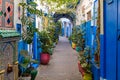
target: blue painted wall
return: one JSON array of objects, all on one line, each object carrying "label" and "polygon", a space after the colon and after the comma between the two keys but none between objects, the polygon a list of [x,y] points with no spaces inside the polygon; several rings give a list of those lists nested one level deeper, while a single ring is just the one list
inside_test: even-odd
[{"label": "blue painted wall", "polygon": [[[81,27],[79,28],[85,31],[85,36],[82,37],[85,39],[85,46],[89,46],[90,48],[91,60],[91,62],[92,66],[91,64],[93,76],[94,79],[92,80],[100,80],[100,67],[97,66],[94,61],[94,56],[97,46],[96,38],[97,26],[91,26],[91,21],[87,21],[89,22],[86,22],[82,24],[78,27]],[[103,40],[102,39],[102,41],[103,41]]]},{"label": "blue painted wall", "polygon": [[71,25],[67,26],[64,25],[64,22],[62,26],[61,36],[64,36],[69,37],[72,33],[72,26]]},{"label": "blue painted wall", "polygon": [[91,36],[90,34],[91,38],[91,46],[90,44],[91,50],[91,56],[93,62],[94,60],[94,55],[97,47],[96,36],[97,27],[95,26],[91,26]]},{"label": "blue painted wall", "polygon": [[105,79],[106,73],[105,75],[106,71],[106,61],[105,57],[107,56],[105,56],[104,45],[105,47],[104,42],[104,35],[102,33],[100,36],[100,77],[104,79]]},{"label": "blue painted wall", "polygon": [[92,67],[93,79],[96,80],[100,80],[100,67],[97,66],[94,61],[94,55],[97,48],[96,36],[97,28],[96,26],[91,26],[91,21],[87,21],[89,22],[86,22],[85,29],[86,27],[86,39],[85,37],[86,42],[86,46],[89,46],[90,48],[91,61]]},{"label": "blue painted wall", "polygon": [[[21,62],[21,58],[20,53],[21,50],[28,50],[28,48],[27,44],[23,41],[22,42],[22,38],[18,43],[18,61]],[[16,29],[18,33],[19,31],[20,35],[22,31],[21,30],[22,27],[21,24],[16,24]]]},{"label": "blue painted wall", "polygon": [[91,68],[92,67],[93,79],[94,80],[100,80],[100,70],[98,66],[93,62],[90,64],[92,64]]},{"label": "blue painted wall", "polygon": [[89,22],[86,22],[86,44],[87,46],[91,46],[91,21],[87,21]]}]

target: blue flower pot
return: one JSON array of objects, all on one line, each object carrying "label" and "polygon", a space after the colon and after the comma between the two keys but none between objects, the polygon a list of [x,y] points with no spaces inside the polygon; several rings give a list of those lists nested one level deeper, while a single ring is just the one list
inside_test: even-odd
[{"label": "blue flower pot", "polygon": [[80,47],[76,47],[76,51],[79,52],[81,51],[81,48]]}]

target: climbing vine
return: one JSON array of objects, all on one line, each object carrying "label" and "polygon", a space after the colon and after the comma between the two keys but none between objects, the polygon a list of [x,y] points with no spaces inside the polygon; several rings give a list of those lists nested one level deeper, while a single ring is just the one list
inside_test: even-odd
[{"label": "climbing vine", "polygon": [[75,7],[76,7],[78,2],[80,1],[78,0],[41,0],[41,4],[47,4],[48,8],[49,7],[51,13],[52,11],[64,13],[73,12],[75,11]]}]

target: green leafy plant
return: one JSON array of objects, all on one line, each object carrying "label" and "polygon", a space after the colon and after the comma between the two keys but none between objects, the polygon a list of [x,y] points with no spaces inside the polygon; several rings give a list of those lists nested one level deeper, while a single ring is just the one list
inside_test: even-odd
[{"label": "green leafy plant", "polygon": [[61,33],[61,22],[59,22],[59,21],[55,23],[55,22],[52,21],[52,23],[50,23],[46,30],[48,30],[46,31],[50,34],[48,34],[50,37],[52,41],[52,42],[56,43],[58,41],[60,33]]},{"label": "green leafy plant", "polygon": [[21,50],[20,54],[23,58],[22,63],[21,61],[20,66],[24,68],[25,70],[28,66],[29,64],[31,66],[32,63],[38,63],[38,61],[31,58],[33,57],[30,55],[28,55],[28,51],[24,50]]},{"label": "green leafy plant", "polygon": [[54,47],[55,41],[54,37],[55,31],[55,27],[53,26],[48,26],[47,29],[48,36],[50,37],[50,46],[51,46],[49,50],[49,53],[52,54],[53,53],[53,49],[55,46]]},{"label": "green leafy plant", "polygon": [[59,21],[55,23],[55,32],[54,36],[55,42],[58,42],[59,36],[61,32],[61,21],[60,23]]},{"label": "green leafy plant", "polygon": [[55,27],[54,23],[52,24],[51,25],[46,28],[48,29],[46,29],[50,38],[53,44],[55,42],[55,38],[54,40],[55,36],[54,37],[55,33]]},{"label": "green leafy plant", "polygon": [[72,36],[71,34],[68,38],[69,42],[70,41],[72,40]]},{"label": "green leafy plant", "polygon": [[[41,2],[42,4],[46,3],[50,7],[50,11],[59,12],[60,13],[61,12],[61,13],[75,12],[75,8],[76,8],[77,4],[79,2],[79,0],[41,0]],[[54,4],[55,4],[55,5]],[[54,6],[53,6],[54,5]],[[63,8],[64,7],[64,8]]]},{"label": "green leafy plant", "polygon": [[85,73],[83,79],[84,80],[93,80],[92,75],[92,73]]},{"label": "green leafy plant", "polygon": [[[29,44],[32,43],[33,39],[33,37],[34,33],[38,31],[33,24],[34,24],[34,17],[31,15],[35,15],[42,16],[42,12],[40,10],[36,9],[37,4],[36,3],[31,1],[31,2],[28,3],[28,4],[24,2],[24,0],[21,1],[23,2],[19,3],[20,8],[21,6],[22,8],[22,14],[20,20],[21,18],[22,26],[22,38],[25,42]],[[31,14],[29,16],[26,14]]]},{"label": "green leafy plant", "polygon": [[91,58],[90,53],[90,47],[88,46],[86,46],[83,52],[80,52],[78,58],[80,62],[81,66],[82,66],[86,73],[91,73],[91,66],[90,62]]},{"label": "green leafy plant", "polygon": [[49,49],[51,48],[51,40],[47,32],[48,31],[42,30],[44,31],[39,32],[39,40],[41,43],[42,52],[47,53],[49,53]]},{"label": "green leafy plant", "polygon": [[71,37],[72,43],[73,41],[76,45],[77,43],[77,28],[76,27],[78,26],[74,26],[73,29]]},{"label": "green leafy plant", "polygon": [[85,43],[85,39],[83,37],[85,34],[84,30],[78,26],[77,31],[77,37],[76,35],[77,44],[76,42],[77,47],[80,47],[82,51],[83,49],[84,51]]},{"label": "green leafy plant", "polygon": [[35,76],[37,75],[37,70],[35,70],[32,66],[33,63],[37,63],[38,65],[38,61],[31,58],[33,57],[30,55],[28,55],[28,51],[24,50],[22,50],[21,49],[20,54],[22,57],[22,62],[19,63],[19,66],[22,73],[21,72],[21,76],[26,76],[24,77],[31,76],[31,73],[32,75],[34,71],[35,75],[31,77],[31,80],[35,80]]}]

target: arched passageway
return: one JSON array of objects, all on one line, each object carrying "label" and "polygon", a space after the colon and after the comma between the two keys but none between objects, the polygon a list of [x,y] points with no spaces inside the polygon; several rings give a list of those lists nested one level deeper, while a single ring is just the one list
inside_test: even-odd
[{"label": "arched passageway", "polygon": [[57,13],[57,12],[53,15],[54,21],[55,22],[56,22],[62,18],[65,18],[69,20],[69,22],[67,21],[63,21],[62,24],[62,36],[64,36],[69,37],[72,33],[72,29],[74,25],[75,15],[75,14],[71,12],[72,13]]},{"label": "arched passageway", "polygon": [[67,14],[63,13],[55,13],[53,16],[55,22],[56,22],[61,18],[65,18],[69,19],[73,24],[75,17],[76,16],[72,13],[65,13]]},{"label": "arched passageway", "polygon": [[59,22],[60,21],[62,25],[61,35],[64,36],[69,37],[72,33],[73,24],[72,23],[69,19],[65,18],[60,18]]}]

